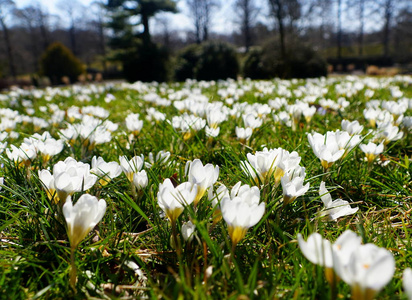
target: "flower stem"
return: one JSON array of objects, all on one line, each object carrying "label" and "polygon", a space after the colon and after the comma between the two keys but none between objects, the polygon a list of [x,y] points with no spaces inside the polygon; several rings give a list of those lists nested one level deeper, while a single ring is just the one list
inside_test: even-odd
[{"label": "flower stem", "polygon": [[75,250],[77,250],[73,247],[71,247],[71,260],[70,277],[70,284],[76,294],[76,289],[77,273],[77,269],[75,263]]}]

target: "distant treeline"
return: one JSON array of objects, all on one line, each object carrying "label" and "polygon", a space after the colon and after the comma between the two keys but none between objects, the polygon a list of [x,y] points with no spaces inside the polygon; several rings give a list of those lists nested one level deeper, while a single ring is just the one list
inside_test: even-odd
[{"label": "distant treeline", "polygon": [[[213,0],[185,0],[193,25],[182,32],[174,30],[164,12],[177,13],[176,2],[171,0],[142,1],[108,0],[95,1],[88,8],[75,1],[61,1],[58,6],[66,21],[64,25],[39,4],[17,9],[12,0],[0,0],[0,78],[37,78],[45,75],[44,57],[47,49],[55,42],[61,42],[83,64],[82,73],[102,74],[103,78],[124,77],[130,80],[182,80],[189,77],[215,79],[214,70],[222,76],[231,77],[240,75],[259,78],[276,76],[285,77],[310,77],[324,74],[327,62],[334,70],[345,71],[355,69],[365,70],[369,65],[384,66],[397,63],[405,65],[412,62],[412,2],[404,0],[259,0],[233,0],[233,15],[227,16],[227,22],[236,24],[237,30],[223,34],[215,34],[212,30],[217,12],[222,8],[223,1]],[[157,28],[149,28],[152,23]]]}]

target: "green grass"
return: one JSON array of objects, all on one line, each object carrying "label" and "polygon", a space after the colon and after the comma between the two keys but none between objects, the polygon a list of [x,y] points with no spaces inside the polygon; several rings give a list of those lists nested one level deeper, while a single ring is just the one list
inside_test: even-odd
[{"label": "green grass", "polygon": [[[402,289],[402,272],[407,267],[412,267],[411,218],[412,137],[407,132],[401,140],[389,143],[380,159],[391,161],[388,165],[374,164],[370,166],[363,160],[364,155],[357,146],[345,158],[338,161],[325,173],[309,145],[306,134],[314,131],[323,133],[340,129],[341,119],[358,120],[365,127],[363,134],[370,128],[362,113],[367,100],[364,95],[365,87],[346,99],[352,104],[342,112],[329,111],[324,115],[316,114],[309,125],[301,118],[297,131],[275,122],[270,114],[245,145],[236,140],[235,126],[243,126],[241,117],[231,117],[220,125],[220,135],[210,140],[202,129],[187,141],[167,121],[153,122],[146,120],[146,109],[155,105],[142,100],[145,93],[154,92],[167,99],[167,94],[161,88],[183,91],[198,88],[213,101],[225,101],[217,95],[218,88],[252,86],[237,102],[262,103],[283,95],[279,94],[281,81],[272,81],[273,91],[257,98],[255,94],[262,82],[220,82],[209,88],[200,83],[172,85],[148,84],[142,92],[123,86],[116,86],[89,93],[92,101],[81,103],[70,88],[67,96],[57,95],[49,103],[44,96],[35,99],[32,93],[18,93],[10,96],[16,104],[13,108],[23,115],[27,114],[21,100],[31,100],[36,116],[49,119],[51,110],[41,112],[40,107],[56,103],[63,111],[73,105],[80,107],[90,105],[101,106],[110,112],[108,119],[119,124],[119,129],[112,134],[112,141],[83,152],[80,138],[70,147],[67,143],[62,152],[53,157],[44,167],[40,159],[33,159],[29,167],[16,166],[3,151],[1,175],[6,181],[0,192],[0,297],[6,299],[131,299],[142,298],[159,299],[330,299],[331,292],[322,268],[309,262],[300,251],[296,238],[299,232],[306,238],[313,232],[319,232],[323,237],[333,241],[348,228],[361,235],[364,243],[371,242],[392,252],[397,263],[393,280],[378,294],[378,299],[406,299]],[[170,241],[172,232],[170,224],[161,214],[157,201],[158,186],[168,177],[179,183],[187,181],[184,173],[186,161],[197,158],[220,167],[219,182],[230,188],[239,181],[249,185],[253,181],[239,168],[248,153],[261,151],[263,147],[284,149],[298,152],[302,159],[300,165],[305,167],[310,190],[282,210],[282,187],[268,183],[261,191],[261,200],[267,204],[263,219],[248,231],[233,253],[227,227],[223,220],[212,227],[213,210],[205,195],[197,208],[187,207],[176,223],[179,232],[184,221],[192,220],[197,229],[192,243],[186,243],[179,233],[181,252],[173,248]],[[39,170],[50,167],[69,156],[89,164],[94,155],[101,156],[107,161],[118,161],[118,156],[125,155],[130,159],[135,155],[155,153],[161,150],[171,151],[170,164],[148,167],[149,186],[134,194],[124,173],[103,187],[97,184],[87,192],[107,201],[107,209],[104,217],[80,245],[76,253],[78,279],[76,292],[69,286],[70,251],[65,222],[56,205],[50,202],[37,175]],[[360,78],[353,82],[341,77],[316,81],[312,85],[328,89],[324,97],[336,100],[342,96],[334,87],[340,84],[352,85],[357,81],[375,80],[381,84],[375,91],[374,99],[391,100],[389,86],[399,86],[405,97],[412,98],[412,87],[403,79],[382,78],[378,79]],[[333,199],[341,198],[360,208],[356,215],[341,218],[336,222],[326,222],[316,216],[323,206],[318,193],[321,180],[326,181]],[[129,145],[124,119],[129,112],[139,113],[145,124],[137,139]],[[18,138],[7,137],[7,143],[19,146],[24,138],[34,133],[34,125],[19,123],[14,131],[21,133]],[[172,106],[154,106],[170,119],[181,112]],[[350,298],[350,287],[339,281],[338,298]],[[66,121],[46,128],[56,139],[60,129],[67,128]],[[292,82],[287,89],[291,91],[310,83],[301,80]],[[117,99],[107,104],[103,99],[109,91]],[[128,266],[130,261],[138,265],[142,273],[136,273]],[[287,97],[289,105],[304,97]],[[1,107],[9,107],[10,99],[1,103]],[[78,200],[82,193],[74,193],[73,200]],[[412,116],[410,108],[404,115]]]}]

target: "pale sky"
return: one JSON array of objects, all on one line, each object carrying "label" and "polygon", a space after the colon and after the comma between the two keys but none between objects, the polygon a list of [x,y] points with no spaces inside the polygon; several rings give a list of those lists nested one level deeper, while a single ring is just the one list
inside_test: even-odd
[{"label": "pale sky", "polygon": [[[222,1],[221,5],[213,17],[212,28],[212,32],[221,33],[226,33],[231,32],[236,29],[236,24],[234,23],[233,4],[233,0],[228,1]],[[193,29],[192,21],[189,17],[188,9],[185,4],[185,0],[181,0],[177,2],[177,6],[179,13],[175,14],[169,13],[165,14],[165,13],[156,15],[156,19],[161,18],[166,18],[169,20],[171,29],[181,31]],[[49,14],[58,15],[64,24],[64,13],[58,8],[57,4],[61,0],[14,0],[18,9],[30,5],[35,5],[39,3],[48,10]],[[155,32],[161,29],[156,24],[156,20],[152,18],[151,32]],[[86,6],[88,6],[95,0],[78,0],[78,2]]]}]

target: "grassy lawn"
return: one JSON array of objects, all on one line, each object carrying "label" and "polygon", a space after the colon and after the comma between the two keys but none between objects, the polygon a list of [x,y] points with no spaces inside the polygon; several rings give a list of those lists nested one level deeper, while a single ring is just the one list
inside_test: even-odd
[{"label": "grassy lawn", "polygon": [[[273,299],[408,299],[402,280],[404,270],[412,265],[411,221],[412,201],[411,173],[412,143],[412,77],[342,77],[302,80],[188,82],[168,84],[150,83],[78,86],[40,90],[16,90],[0,95],[1,176],[4,180],[0,192],[0,298],[8,299]],[[354,231],[352,250],[346,250],[347,260],[341,259],[339,237],[347,230]],[[313,233],[321,234],[323,244],[311,244],[312,259],[305,254],[297,234],[305,241],[314,237]],[[367,157],[362,149],[370,142],[381,148]],[[97,157],[114,163],[97,165]],[[342,125],[343,119],[358,124]],[[326,189],[318,192],[323,181]]]}]

